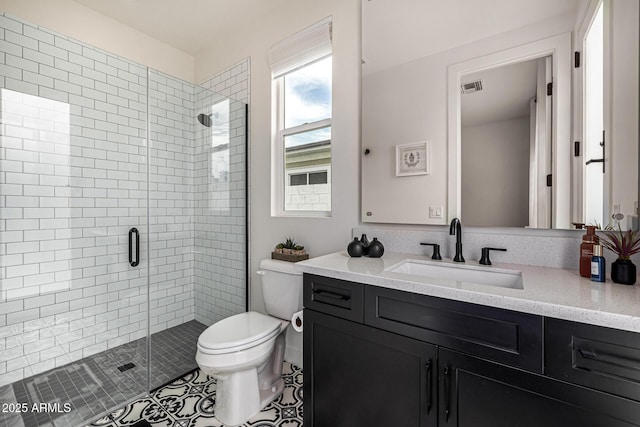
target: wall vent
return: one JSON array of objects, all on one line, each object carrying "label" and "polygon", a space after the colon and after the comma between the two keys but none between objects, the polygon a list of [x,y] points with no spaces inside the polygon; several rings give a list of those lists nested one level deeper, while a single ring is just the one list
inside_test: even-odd
[{"label": "wall vent", "polygon": [[482,84],[482,80],[472,81],[474,82],[462,83],[461,86],[461,94],[467,94],[476,92],[481,91],[483,87]]}]

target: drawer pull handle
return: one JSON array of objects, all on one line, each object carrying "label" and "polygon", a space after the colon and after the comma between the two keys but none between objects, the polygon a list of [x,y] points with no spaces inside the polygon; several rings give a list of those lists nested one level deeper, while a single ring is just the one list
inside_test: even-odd
[{"label": "drawer pull handle", "polygon": [[432,362],[430,358],[425,365],[426,369],[426,398],[427,410],[427,414],[429,414],[431,409],[432,403],[432,395],[431,391],[432,389]]},{"label": "drawer pull handle", "polygon": [[599,353],[595,350],[590,349],[578,348],[577,350],[584,359],[592,360],[610,364],[615,365],[626,368],[630,368],[636,370],[639,362],[636,358],[630,358],[613,354],[607,353]]},{"label": "drawer pull handle", "polygon": [[342,301],[347,301],[351,298],[347,296],[334,293],[325,291],[313,291],[314,295],[317,295],[321,297],[331,298],[332,299]]},{"label": "drawer pull handle", "polygon": [[445,422],[448,422],[450,411],[450,370],[448,366],[445,366],[443,373],[444,374],[445,402]]},{"label": "drawer pull handle", "polygon": [[578,351],[583,358],[592,359],[597,359],[598,357],[597,353],[594,351],[589,349],[585,349],[579,348]]}]

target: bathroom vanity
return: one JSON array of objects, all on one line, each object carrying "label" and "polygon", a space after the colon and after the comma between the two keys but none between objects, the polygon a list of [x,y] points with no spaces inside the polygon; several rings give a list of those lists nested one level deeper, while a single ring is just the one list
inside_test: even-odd
[{"label": "bathroom vanity", "polygon": [[[503,264],[496,268],[467,264],[459,266],[443,261],[438,264],[414,255],[388,254],[382,259],[350,259],[346,253],[335,253],[298,264],[304,275],[305,332],[304,337],[304,426],[488,426],[640,426],[640,292],[636,286],[597,284],[581,278],[575,271]],[[519,275],[521,281],[497,287],[482,281],[483,273]],[[421,271],[400,268],[409,258],[412,264],[445,267],[441,277],[428,277]],[[459,270],[465,270],[466,277],[456,281]]]}]

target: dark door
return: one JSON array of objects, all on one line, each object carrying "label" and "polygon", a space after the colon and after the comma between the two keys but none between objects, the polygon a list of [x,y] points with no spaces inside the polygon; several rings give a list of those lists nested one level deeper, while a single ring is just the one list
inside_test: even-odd
[{"label": "dark door", "polygon": [[304,427],[342,427],[401,426],[431,427],[437,424],[436,375],[436,347],[432,345],[319,313],[306,309],[304,315],[305,322],[304,347]]},{"label": "dark door", "polygon": [[439,369],[440,381],[439,410],[441,426],[488,427],[565,427],[569,426],[592,427],[617,427],[640,426],[640,403],[538,375],[444,349],[439,349]]}]

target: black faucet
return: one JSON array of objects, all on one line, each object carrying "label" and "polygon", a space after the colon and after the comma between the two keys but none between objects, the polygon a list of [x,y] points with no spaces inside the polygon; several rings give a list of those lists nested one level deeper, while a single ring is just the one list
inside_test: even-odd
[{"label": "black faucet", "polygon": [[501,248],[483,247],[482,250],[482,255],[480,260],[479,263],[483,265],[492,265],[491,261],[489,257],[489,251],[493,250],[496,251],[507,251],[507,249]]},{"label": "black faucet", "polygon": [[462,236],[461,223],[458,218],[453,218],[450,224],[450,235],[456,235],[456,251],[455,255],[453,259],[454,262],[466,262],[462,254]]},{"label": "black faucet", "polygon": [[419,245],[432,246],[433,248],[433,252],[432,259],[437,260],[442,260],[442,258],[440,254],[440,246],[439,244],[431,243],[427,243],[423,242]]}]

